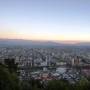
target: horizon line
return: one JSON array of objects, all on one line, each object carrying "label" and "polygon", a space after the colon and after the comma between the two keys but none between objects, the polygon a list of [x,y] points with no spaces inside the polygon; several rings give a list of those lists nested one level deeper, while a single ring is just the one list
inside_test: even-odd
[{"label": "horizon line", "polygon": [[33,39],[28,39],[16,38],[0,38],[0,39],[5,40],[5,39],[10,40],[20,40],[33,41],[52,41],[59,42],[57,41],[62,42],[90,42],[89,40],[85,41],[87,40],[47,40],[43,39],[45,40]]}]

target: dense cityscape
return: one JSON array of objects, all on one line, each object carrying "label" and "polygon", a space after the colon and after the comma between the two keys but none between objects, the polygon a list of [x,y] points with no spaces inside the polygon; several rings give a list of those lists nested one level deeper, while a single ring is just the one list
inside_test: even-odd
[{"label": "dense cityscape", "polygon": [[63,80],[61,79],[68,81],[68,83],[73,84],[77,83],[82,78],[88,79],[90,76],[90,48],[88,47],[57,47],[47,48],[49,47],[41,48],[37,48],[23,47],[19,47],[15,46],[17,47],[0,47],[0,63],[4,65],[5,65],[5,62],[9,62],[9,63],[14,61],[15,59],[15,65],[16,63],[18,67],[17,71],[18,75],[18,79],[21,81],[39,80],[39,82],[45,86],[49,81],[58,80]]}]

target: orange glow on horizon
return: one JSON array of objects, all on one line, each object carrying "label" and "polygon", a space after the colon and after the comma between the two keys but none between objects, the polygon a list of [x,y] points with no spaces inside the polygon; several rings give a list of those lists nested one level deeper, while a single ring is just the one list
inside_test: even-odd
[{"label": "orange glow on horizon", "polygon": [[0,33],[0,38],[5,39],[17,39],[32,40],[42,40],[40,41],[44,40],[43,41],[49,40],[54,41],[65,41],[62,43],[67,43],[65,42],[69,43],[69,42],[73,44],[77,42],[81,42],[84,41],[85,42],[90,41],[90,36],[88,35],[79,35],[81,34],[73,35],[66,35],[58,34],[54,34],[50,33],[52,34],[48,33],[50,34],[43,33],[39,34],[41,33],[32,33],[28,32],[30,33],[26,32],[27,33],[23,32],[19,32],[21,31],[17,30],[18,31],[10,29],[6,27],[5,27],[1,28],[2,33],[1,31]]},{"label": "orange glow on horizon", "polygon": [[87,40],[83,39],[85,40],[81,39],[77,39],[73,38],[71,39],[67,37],[69,36],[65,37],[60,35],[55,36],[51,35],[34,35],[36,34],[32,35],[27,35],[14,33],[8,33],[10,32],[6,33],[0,33],[0,38],[3,39],[16,39],[29,40],[33,40],[46,41],[50,41],[48,40],[53,41],[58,41],[56,42],[62,41],[64,43],[69,43],[67,44],[71,43],[69,44],[74,44],[78,42],[89,42],[90,40]]}]

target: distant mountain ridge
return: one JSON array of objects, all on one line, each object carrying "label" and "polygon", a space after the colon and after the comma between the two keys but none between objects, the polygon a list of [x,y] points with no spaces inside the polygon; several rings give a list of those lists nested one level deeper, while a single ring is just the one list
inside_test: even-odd
[{"label": "distant mountain ridge", "polygon": [[26,46],[59,46],[61,44],[57,43],[50,41],[38,41],[28,40],[14,39],[0,39],[0,45],[3,46],[11,46],[15,45]]},{"label": "distant mountain ridge", "polygon": [[57,41],[59,42],[53,41],[41,41],[37,40],[39,41],[32,40],[28,40],[16,39],[0,39],[0,46],[11,46],[15,45],[26,46],[70,46],[68,45],[75,46],[90,46],[90,42],[80,42],[73,44],[67,43],[68,41],[66,43],[62,41]]}]

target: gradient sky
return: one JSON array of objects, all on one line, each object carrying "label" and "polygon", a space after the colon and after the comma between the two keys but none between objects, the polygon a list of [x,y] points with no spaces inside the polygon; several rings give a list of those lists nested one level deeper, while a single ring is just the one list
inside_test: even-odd
[{"label": "gradient sky", "polygon": [[0,0],[0,38],[6,38],[24,39],[41,40],[75,40],[86,41],[90,41],[90,0]]}]

